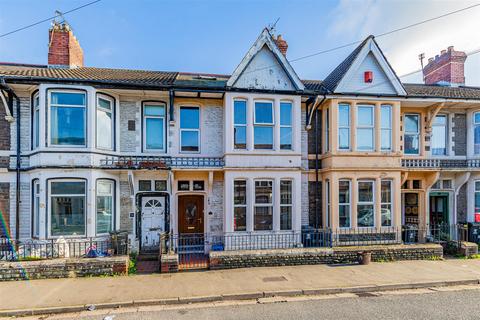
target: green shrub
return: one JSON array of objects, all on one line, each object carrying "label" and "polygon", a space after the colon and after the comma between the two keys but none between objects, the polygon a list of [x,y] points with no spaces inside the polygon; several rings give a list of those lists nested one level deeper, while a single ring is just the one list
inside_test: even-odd
[{"label": "green shrub", "polygon": [[130,256],[129,260],[129,264],[128,273],[129,275],[136,274],[137,270],[137,254],[135,253],[131,253]]}]

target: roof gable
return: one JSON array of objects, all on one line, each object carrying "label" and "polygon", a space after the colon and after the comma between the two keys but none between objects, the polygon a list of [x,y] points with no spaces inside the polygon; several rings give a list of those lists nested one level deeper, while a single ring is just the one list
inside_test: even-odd
[{"label": "roof gable", "polygon": [[[328,90],[335,93],[354,93],[398,95],[406,95],[406,91],[399,79],[376,42],[373,36],[369,36],[333,71],[327,77],[323,83]],[[364,83],[364,71],[373,71],[373,81],[370,83]]]},{"label": "roof gable", "polygon": [[270,90],[300,91],[304,90],[304,86],[285,56],[281,53],[268,30],[264,29],[253,45],[244,57],[227,82],[227,87]]}]

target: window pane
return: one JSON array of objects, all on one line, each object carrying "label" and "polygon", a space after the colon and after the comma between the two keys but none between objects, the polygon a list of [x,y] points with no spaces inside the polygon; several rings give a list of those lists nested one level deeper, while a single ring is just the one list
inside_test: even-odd
[{"label": "window pane", "polygon": [[480,154],[480,125],[476,125],[474,129],[474,153],[476,154]]},{"label": "window pane", "polygon": [[246,205],[246,181],[244,180],[237,180],[235,181],[234,182],[234,204],[237,205]]},{"label": "window pane", "polygon": [[112,110],[111,106],[111,102],[112,101],[108,100],[102,98],[98,98],[98,106],[101,108],[109,110]]},{"label": "window pane", "polygon": [[262,207],[264,206],[260,207],[255,207],[254,218],[254,230],[272,230],[272,225],[273,217],[272,213],[273,211],[271,206]]},{"label": "window pane", "polygon": [[292,125],[292,105],[291,103],[283,102],[281,103],[280,104],[280,125]]},{"label": "window pane", "polygon": [[292,207],[290,206],[282,206],[280,209],[280,229],[283,230],[290,230],[292,227]]},{"label": "window pane", "polygon": [[475,191],[480,191],[480,181],[475,181]]},{"label": "window pane", "polygon": [[34,118],[35,134],[34,132],[35,138],[35,142],[34,140],[35,147],[38,147],[39,145],[39,111],[37,108],[34,113]]},{"label": "window pane", "polygon": [[369,129],[361,128],[362,129],[357,129],[357,149],[360,150],[373,150],[374,147],[373,140],[374,129]]},{"label": "window pane", "polygon": [[273,149],[273,128],[271,127],[265,127],[255,126],[254,129],[254,148],[257,149]]},{"label": "window pane", "polygon": [[139,191],[151,191],[151,181],[149,180],[139,180]]},{"label": "window pane", "polygon": [[417,132],[419,132],[419,122],[418,124],[419,116],[417,115],[405,115],[405,132],[419,133]]},{"label": "window pane", "polygon": [[382,226],[391,226],[392,224],[392,219],[391,204],[382,204],[381,207],[381,220]]},{"label": "window pane", "polygon": [[475,209],[474,213],[480,213],[480,192],[475,192],[475,206],[474,211]]},{"label": "window pane", "polygon": [[342,105],[339,105],[338,113],[339,111],[338,118],[338,122],[339,126],[341,126],[348,127],[350,124],[350,110],[349,105],[341,104]]},{"label": "window pane", "polygon": [[392,198],[391,191],[391,181],[381,181],[381,202],[384,203],[390,203]]},{"label": "window pane", "polygon": [[416,133],[415,135],[405,135],[404,138],[404,153],[407,154],[418,154],[419,152],[419,137]]},{"label": "window pane", "polygon": [[154,185],[155,183],[155,191],[166,191],[167,189],[167,181],[165,180],[155,180]]},{"label": "window pane", "polygon": [[182,141],[181,151],[186,151],[195,152],[199,151],[199,143],[198,138],[199,132],[197,131],[182,131],[181,134],[181,143]]},{"label": "window pane", "polygon": [[165,106],[159,105],[145,105],[144,108],[144,115],[149,116],[165,116]]},{"label": "window pane", "polygon": [[84,194],[85,192],[85,183],[83,182],[52,182],[51,185],[51,194],[59,194],[63,195],[72,194]]},{"label": "window pane", "polygon": [[381,109],[381,127],[384,128],[391,128],[391,106],[382,106]]},{"label": "window pane", "polygon": [[350,130],[347,128],[340,128],[339,131],[339,149],[349,149],[350,147]]},{"label": "window pane", "polygon": [[374,225],[374,206],[372,205],[357,205],[357,223],[358,227],[373,227]]},{"label": "window pane", "polygon": [[234,147],[237,149],[246,149],[246,126],[238,126],[234,127]]},{"label": "window pane", "polygon": [[51,196],[51,233],[53,236],[70,235],[85,235],[85,196]]},{"label": "window pane", "polygon": [[433,124],[435,125],[446,126],[447,122],[447,120],[446,115],[437,115],[435,118],[435,119]]},{"label": "window pane", "polygon": [[269,124],[273,123],[273,104],[269,102],[255,102],[255,123],[264,123]]},{"label": "window pane", "polygon": [[373,107],[361,106],[359,106],[357,110],[357,121],[359,126],[373,126],[374,121],[373,118]]},{"label": "window pane", "polygon": [[234,101],[234,124],[245,124],[246,126],[246,101]]},{"label": "window pane", "polygon": [[246,207],[235,207],[234,210],[234,231],[246,231]]},{"label": "window pane", "polygon": [[344,181],[339,181],[339,203],[350,203],[350,193],[349,195],[350,189],[350,182],[348,181],[342,180]]},{"label": "window pane", "polygon": [[96,230],[97,234],[107,233],[112,230],[113,204],[113,182],[105,181],[97,181],[97,197],[96,206],[97,210],[96,221]]},{"label": "window pane", "polygon": [[358,201],[361,202],[373,202],[373,182],[367,181],[361,181],[359,182],[358,183]]},{"label": "window pane", "polygon": [[113,129],[112,122],[112,113],[104,111],[100,109],[97,109],[97,146],[102,148],[113,149],[112,142]]},{"label": "window pane", "polygon": [[384,150],[390,150],[391,148],[391,130],[389,129],[382,129],[381,132],[381,149]]},{"label": "window pane", "polygon": [[478,112],[474,114],[474,123],[480,123],[480,112]]},{"label": "window pane", "polygon": [[280,149],[284,150],[288,150],[292,149],[292,128],[290,127],[284,127],[280,128]]},{"label": "window pane", "polygon": [[346,228],[350,227],[350,205],[340,205],[339,208],[339,227],[342,228]]},{"label": "window pane", "polygon": [[292,181],[288,180],[281,180],[280,183],[280,203],[283,204],[292,204]]},{"label": "window pane", "polygon": [[434,125],[432,127],[431,148],[432,155],[445,155],[446,153],[446,126]]},{"label": "window pane", "polygon": [[182,107],[180,111],[180,120],[181,128],[184,129],[199,129],[199,108],[186,107]]},{"label": "window pane", "polygon": [[271,204],[272,202],[272,190],[273,182],[271,181],[255,181],[255,203],[258,204]]},{"label": "window pane", "polygon": [[83,93],[78,93],[56,92],[52,92],[51,97],[51,103],[54,104],[75,105],[81,105],[79,106],[85,105],[85,94]]},{"label": "window pane", "polygon": [[145,121],[146,130],[145,135],[146,143],[145,145],[147,149],[153,149],[162,150],[164,147],[164,120],[161,118],[146,118]]},{"label": "window pane", "polygon": [[55,145],[85,145],[85,109],[76,107],[51,107],[51,143]]}]

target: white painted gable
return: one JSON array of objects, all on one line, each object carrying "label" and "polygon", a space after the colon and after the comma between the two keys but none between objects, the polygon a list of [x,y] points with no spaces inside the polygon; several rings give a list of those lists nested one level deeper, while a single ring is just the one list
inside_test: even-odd
[{"label": "white painted gable", "polygon": [[272,90],[281,90],[290,91],[303,90],[304,86],[287,60],[279,50],[267,29],[264,29],[254,44],[243,59],[230,78],[227,83],[228,87],[249,89]]},{"label": "white painted gable", "polygon": [[[351,66],[337,86],[334,92],[341,93],[375,94],[384,95],[406,95],[406,91],[376,43],[373,39],[369,39],[357,56]],[[364,80],[364,75],[365,71],[373,71],[373,82],[367,84]]]}]

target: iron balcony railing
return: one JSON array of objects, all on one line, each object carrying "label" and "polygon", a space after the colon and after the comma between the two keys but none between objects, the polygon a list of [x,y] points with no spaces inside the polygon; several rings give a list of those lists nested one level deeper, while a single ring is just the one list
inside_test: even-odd
[{"label": "iron balcony railing", "polygon": [[480,159],[471,159],[467,160],[455,159],[402,159],[402,167],[409,168],[440,168],[438,169],[445,168],[480,168]]},{"label": "iron balcony railing", "polygon": [[220,157],[179,157],[157,156],[109,156],[104,159],[102,159],[100,163],[102,167],[114,168],[131,169],[167,169],[180,167],[193,168],[202,168],[206,167],[211,168],[220,168],[224,166],[224,159]]}]

